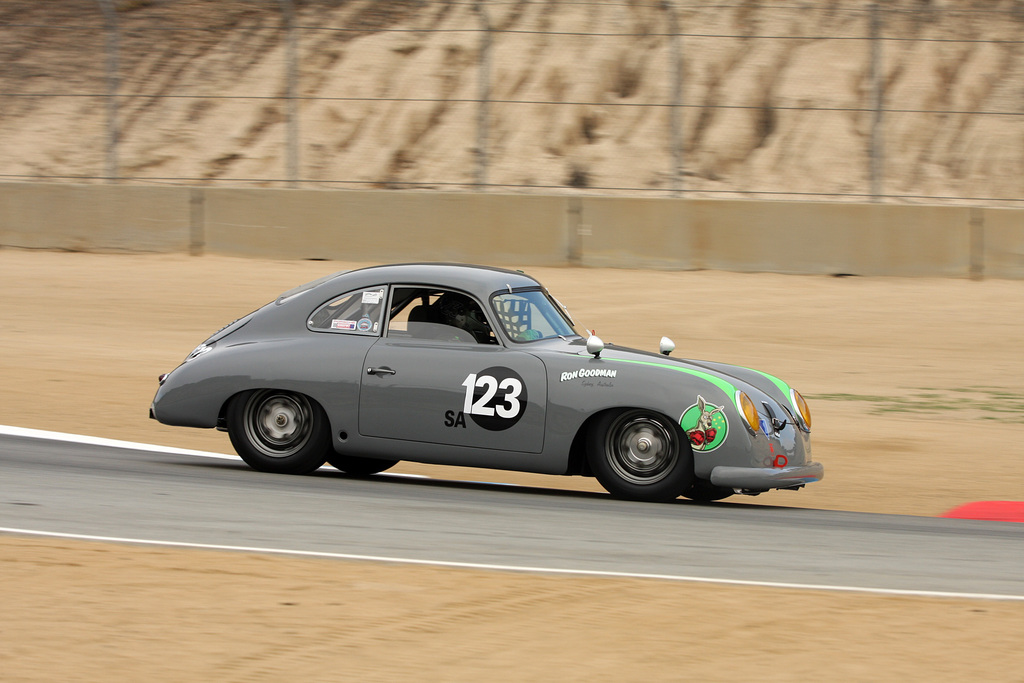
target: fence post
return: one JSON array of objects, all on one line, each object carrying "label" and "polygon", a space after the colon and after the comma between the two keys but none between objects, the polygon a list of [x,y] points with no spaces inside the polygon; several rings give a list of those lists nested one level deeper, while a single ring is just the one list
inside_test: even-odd
[{"label": "fence post", "polygon": [[488,179],[488,137],[489,101],[489,83],[491,36],[491,28],[485,5],[486,0],[477,0],[475,8],[480,18],[481,34],[479,64],[476,156],[477,160],[475,182],[477,190],[486,190]]},{"label": "fence post", "polygon": [[985,260],[984,237],[985,228],[983,211],[981,207],[971,207],[969,211],[969,277],[973,280],[984,280],[984,264]]},{"label": "fence post", "polygon": [[107,86],[106,108],[107,116],[107,133],[105,175],[107,182],[114,183],[119,179],[118,145],[119,141],[118,118],[119,62],[119,46],[116,10],[112,0],[97,0],[104,18],[104,24],[106,51],[106,62],[105,66]]},{"label": "fence post", "polygon": [[883,126],[884,82],[885,77],[882,59],[881,14],[877,1],[870,4],[870,68],[869,79],[872,90],[872,118],[870,140],[870,193],[874,202],[882,202],[884,165]]},{"label": "fence post", "polygon": [[279,0],[285,25],[286,39],[285,62],[286,98],[286,172],[290,187],[298,187],[299,175],[299,128],[298,111],[296,95],[298,75],[297,62],[298,56],[297,39],[294,24],[294,9],[292,0]]},{"label": "fence post", "polygon": [[193,256],[199,256],[203,254],[205,247],[205,188],[193,187],[190,191],[189,238],[189,253]]},{"label": "fence post", "polygon": [[672,163],[672,195],[677,196],[683,195],[683,157],[684,151],[682,139],[682,98],[683,76],[683,59],[677,13],[673,0],[665,0],[664,7],[668,14],[668,20],[670,36],[670,57],[672,64],[672,97],[669,117],[671,141]]}]

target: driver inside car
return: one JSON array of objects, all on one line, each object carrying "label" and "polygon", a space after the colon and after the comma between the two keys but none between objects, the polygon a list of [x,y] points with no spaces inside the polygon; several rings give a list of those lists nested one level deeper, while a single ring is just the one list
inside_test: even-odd
[{"label": "driver inside car", "polygon": [[438,318],[442,324],[452,326],[470,333],[477,343],[494,343],[491,330],[482,311],[476,303],[466,295],[453,292],[446,292],[433,304],[438,313]]}]

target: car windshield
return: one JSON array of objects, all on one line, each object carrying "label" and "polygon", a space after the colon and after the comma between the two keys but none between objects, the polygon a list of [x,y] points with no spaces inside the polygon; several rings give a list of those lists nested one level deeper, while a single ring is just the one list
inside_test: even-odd
[{"label": "car windshield", "polygon": [[524,291],[499,292],[491,296],[491,302],[498,318],[510,339],[517,342],[526,342],[555,337],[578,336],[568,315],[543,291],[538,288]]}]

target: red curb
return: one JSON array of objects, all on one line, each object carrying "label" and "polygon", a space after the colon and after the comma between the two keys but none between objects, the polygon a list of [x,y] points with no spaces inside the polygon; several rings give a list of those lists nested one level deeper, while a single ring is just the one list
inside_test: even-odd
[{"label": "red curb", "polygon": [[1016,522],[1024,523],[1024,502],[1018,501],[981,501],[966,504],[955,508],[940,515],[940,517],[979,520]]}]

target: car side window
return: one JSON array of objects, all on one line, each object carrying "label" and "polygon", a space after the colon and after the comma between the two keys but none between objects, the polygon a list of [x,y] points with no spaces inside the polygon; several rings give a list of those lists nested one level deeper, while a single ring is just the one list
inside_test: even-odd
[{"label": "car side window", "polygon": [[457,292],[432,288],[396,287],[393,294],[387,336],[461,343],[498,344],[497,340],[480,305],[470,296]]},{"label": "car side window", "polygon": [[309,316],[307,323],[309,329],[316,331],[374,336],[379,334],[387,297],[387,287],[377,286],[344,294],[322,305]]}]

